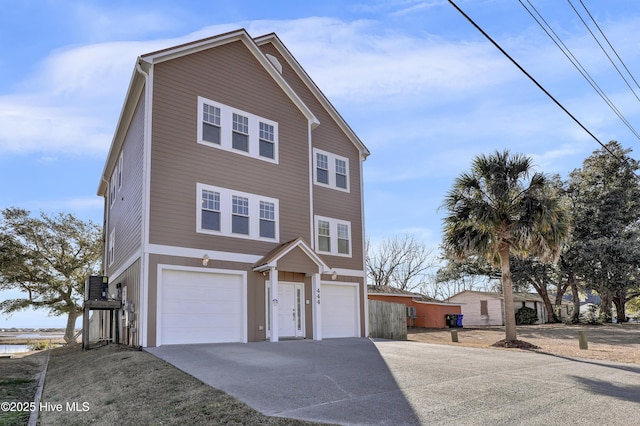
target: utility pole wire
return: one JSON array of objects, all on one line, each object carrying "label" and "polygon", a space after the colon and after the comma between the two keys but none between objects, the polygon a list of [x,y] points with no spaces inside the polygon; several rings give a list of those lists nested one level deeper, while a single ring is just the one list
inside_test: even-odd
[{"label": "utility pole wire", "polygon": [[[576,14],[582,22],[596,42],[606,56],[629,88],[634,95],[639,102],[640,99],[625,77],[610,56],[606,51],[591,29],[577,10],[574,6],[571,0],[568,0],[568,2]],[[587,12],[591,18],[595,23],[595,21],[587,9]],[[583,3],[583,7],[586,8]]]},{"label": "utility pole wire", "polygon": [[580,0],[583,7],[605,40],[618,59],[625,69],[638,88],[640,88],[640,84],[636,80],[633,75],[610,42],[600,27],[597,22],[593,17],[582,0]]},{"label": "utility pole wire", "polygon": [[529,5],[542,21],[542,23],[521,0],[519,0],[521,5],[530,15],[562,52],[603,100],[638,139],[640,139],[640,135],[604,91],[597,83],[567,46],[531,2],[530,0],[526,0]]},{"label": "utility pole wire", "polygon": [[608,152],[615,158],[622,162],[624,160],[619,157],[604,144],[590,131],[553,96],[513,58],[495,41],[464,12],[451,0],[447,1],[461,14],[497,48],[504,55],[541,90],[559,107],[577,124]]}]

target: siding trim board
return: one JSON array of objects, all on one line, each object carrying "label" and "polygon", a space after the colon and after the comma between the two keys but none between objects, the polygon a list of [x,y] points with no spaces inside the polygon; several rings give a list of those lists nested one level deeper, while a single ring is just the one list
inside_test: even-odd
[{"label": "siding trim board", "polygon": [[262,256],[243,253],[224,252],[197,248],[171,246],[152,244],[148,244],[146,250],[148,254],[175,256],[190,258],[202,259],[205,254],[208,254],[209,258],[217,260],[253,264],[260,260]]}]

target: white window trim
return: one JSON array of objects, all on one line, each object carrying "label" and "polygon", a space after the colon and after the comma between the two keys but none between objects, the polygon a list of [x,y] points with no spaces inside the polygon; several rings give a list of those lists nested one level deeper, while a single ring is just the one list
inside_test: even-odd
[{"label": "white window trim", "polygon": [[120,190],[122,186],[123,178],[122,174],[123,168],[123,153],[121,152],[118,160],[113,171],[109,184],[109,206],[113,208],[114,202],[115,204],[116,195]]},{"label": "white window trim", "polygon": [[122,188],[123,180],[123,152],[121,152],[119,158],[117,171],[118,187],[118,191]]},{"label": "white window trim", "polygon": [[[275,164],[279,163],[278,123],[274,121],[252,114],[200,96],[197,97],[197,142],[204,145],[246,156]],[[203,106],[205,103],[220,109],[220,133],[221,143],[218,144],[206,141],[202,139],[203,118]],[[233,121],[233,114],[235,113],[248,118],[249,131],[248,133],[249,141],[248,152],[241,150],[232,147]],[[273,126],[274,132],[274,158],[265,157],[259,155],[260,141],[260,122]]]},{"label": "white window trim", "polygon": [[109,199],[110,207],[113,207],[116,197],[117,185],[116,181],[117,177],[117,168],[112,175],[109,186],[110,189],[109,194]]},{"label": "white window trim", "polygon": [[[352,258],[352,240],[353,242],[351,222],[322,216],[314,215],[314,229],[316,253],[329,255]],[[329,252],[319,250],[318,221],[324,221],[329,223],[331,244]],[[348,226],[349,234],[349,254],[338,253],[338,224],[342,224]]]},{"label": "white window trim", "polygon": [[109,236],[108,249],[108,266],[109,266],[113,265],[115,258],[115,229],[114,229],[110,232]]},{"label": "white window trim", "polygon": [[[313,176],[314,184],[325,187],[344,192],[350,192],[350,167],[348,158],[322,150],[315,148],[313,150]],[[317,154],[322,154],[328,157],[328,177],[329,183],[327,184],[317,181]],[[344,161],[346,165],[346,181],[347,187],[345,188],[338,187],[336,184],[336,159]]]},{"label": "white window trim", "polygon": [[[201,183],[197,183],[196,202],[196,232],[201,233],[222,236],[271,242],[279,242],[279,200],[274,198],[213,186]],[[213,230],[202,228],[202,190],[208,190],[220,193],[220,231]],[[232,233],[231,222],[232,224],[232,197],[235,195],[249,199],[249,234],[240,234]],[[260,237],[260,200],[274,204],[275,224],[275,238]]]}]

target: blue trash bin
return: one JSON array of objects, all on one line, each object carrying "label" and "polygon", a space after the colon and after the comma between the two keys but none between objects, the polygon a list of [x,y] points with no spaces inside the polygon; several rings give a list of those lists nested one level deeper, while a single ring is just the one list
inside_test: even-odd
[{"label": "blue trash bin", "polygon": [[463,328],[463,324],[462,323],[463,319],[463,315],[462,314],[458,314],[460,315],[457,315],[456,326],[459,328]]}]

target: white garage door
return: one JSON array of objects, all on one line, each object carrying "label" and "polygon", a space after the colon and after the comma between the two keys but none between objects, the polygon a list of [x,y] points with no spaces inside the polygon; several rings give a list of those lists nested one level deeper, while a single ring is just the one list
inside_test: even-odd
[{"label": "white garage door", "polygon": [[212,343],[227,342],[246,342],[246,322],[244,286],[242,275],[170,270],[164,270],[162,274],[159,328],[160,344]]},{"label": "white garage door", "polygon": [[322,284],[321,289],[322,323],[322,338],[352,337],[357,337],[360,335],[359,330],[359,310],[357,292],[357,287],[350,285]]}]

